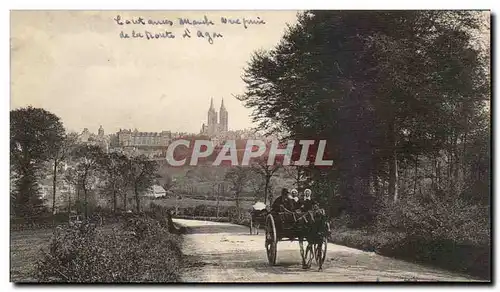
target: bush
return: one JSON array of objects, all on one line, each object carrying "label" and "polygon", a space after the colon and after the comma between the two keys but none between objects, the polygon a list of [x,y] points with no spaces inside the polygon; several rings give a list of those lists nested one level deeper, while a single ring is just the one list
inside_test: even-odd
[{"label": "bush", "polygon": [[445,197],[436,198],[432,197],[429,198],[411,198],[384,210],[384,215],[380,216],[378,230],[404,233],[406,235],[392,242],[388,242],[379,245],[377,249],[380,254],[429,263],[444,268],[466,273],[488,279],[490,278],[490,254],[489,209],[478,205],[472,205],[458,198],[449,199]]},{"label": "bush", "polygon": [[127,221],[121,230],[114,230],[107,234],[98,231],[90,225],[81,225],[70,228],[60,228],[56,231],[47,251],[42,251],[43,255],[37,264],[38,277],[41,282],[154,282],[175,282],[179,280],[180,263],[181,255],[179,237],[170,233],[156,220],[142,216],[134,216]]},{"label": "bush", "polygon": [[477,245],[488,244],[490,238],[489,229],[489,209],[476,205],[471,205],[464,201],[457,198],[449,199],[444,198],[424,200],[421,198],[410,198],[397,204],[386,206],[383,210],[378,222],[379,228],[387,230],[405,232],[409,237],[429,240],[451,240],[458,243]]},{"label": "bush", "polygon": [[490,278],[490,254],[489,209],[478,205],[471,205],[458,198],[449,199],[445,196],[435,199],[436,196],[422,197],[413,197],[409,196],[396,204],[388,204],[381,208],[376,225],[370,228],[353,230],[346,228],[352,220],[347,216],[342,216],[331,221],[332,233],[331,240],[336,243],[368,251],[374,251],[380,254],[425,263],[429,263],[442,268],[466,273],[488,279]]}]

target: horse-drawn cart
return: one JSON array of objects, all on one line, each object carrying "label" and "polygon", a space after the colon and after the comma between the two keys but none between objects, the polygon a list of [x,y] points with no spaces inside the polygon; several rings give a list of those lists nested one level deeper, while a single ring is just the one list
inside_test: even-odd
[{"label": "horse-drawn cart", "polygon": [[264,225],[266,221],[266,217],[269,213],[267,209],[265,204],[260,202],[258,202],[252,206],[252,210],[250,213],[250,235],[255,234],[259,235],[259,230],[261,225]]},{"label": "horse-drawn cart", "polygon": [[[329,225],[327,217],[323,209],[316,209],[305,212],[296,212],[286,211],[275,213],[269,213],[266,218],[265,228],[266,232],[265,243],[269,265],[275,265],[277,258],[277,243],[280,241],[298,241],[299,243],[302,260],[302,266],[307,269],[311,267],[313,258],[321,270],[326,257],[329,232]],[[307,243],[307,245],[304,250],[304,243]]]}]

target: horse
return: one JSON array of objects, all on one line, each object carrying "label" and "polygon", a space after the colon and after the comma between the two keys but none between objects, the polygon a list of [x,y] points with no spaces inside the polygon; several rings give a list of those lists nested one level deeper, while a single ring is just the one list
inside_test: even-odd
[{"label": "horse", "polygon": [[265,223],[265,219],[268,213],[269,212],[265,209],[261,210],[255,210],[255,209],[251,211],[250,231],[251,236],[254,232],[255,230],[255,234],[259,234],[260,225]]}]

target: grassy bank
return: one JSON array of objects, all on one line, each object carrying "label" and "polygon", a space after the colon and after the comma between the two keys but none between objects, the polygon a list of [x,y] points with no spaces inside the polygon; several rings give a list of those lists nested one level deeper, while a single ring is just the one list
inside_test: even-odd
[{"label": "grassy bank", "polygon": [[60,282],[83,283],[90,282],[94,283],[115,282],[179,282],[182,262],[181,244],[182,236],[168,232],[168,223],[148,214],[132,215],[119,223],[96,227],[85,225],[70,227],[58,228],[54,230],[27,231],[14,231],[11,235],[11,282]]},{"label": "grassy bank", "polygon": [[439,268],[472,276],[484,280],[491,280],[489,261],[490,253],[489,247],[459,244],[455,242],[447,240],[427,240],[416,238],[411,238],[403,233],[379,232],[342,228],[332,230],[330,238],[331,242],[337,244],[366,251],[373,252],[382,255]]}]

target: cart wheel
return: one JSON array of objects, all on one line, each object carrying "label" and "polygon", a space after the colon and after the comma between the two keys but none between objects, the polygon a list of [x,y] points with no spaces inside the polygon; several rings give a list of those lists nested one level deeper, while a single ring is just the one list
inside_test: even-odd
[{"label": "cart wheel", "polygon": [[250,235],[254,234],[253,233],[253,221],[254,220],[250,219]]},{"label": "cart wheel", "polygon": [[275,265],[276,263],[277,251],[277,243],[276,228],[274,220],[271,214],[269,214],[266,219],[266,234],[265,245],[267,253],[268,261],[270,265]]}]

